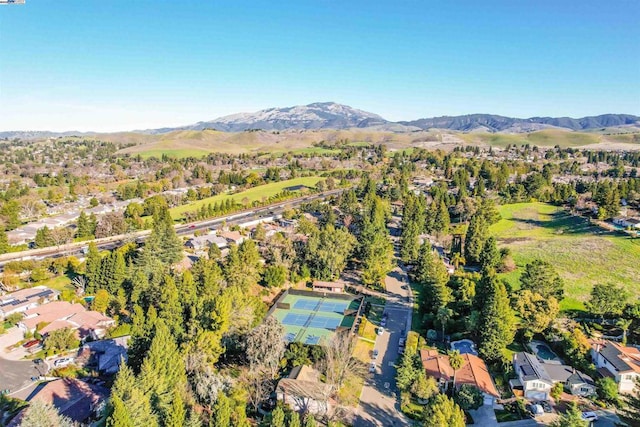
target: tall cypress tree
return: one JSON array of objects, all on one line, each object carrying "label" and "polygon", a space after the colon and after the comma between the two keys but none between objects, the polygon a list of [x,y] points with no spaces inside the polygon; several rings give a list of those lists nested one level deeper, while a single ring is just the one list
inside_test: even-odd
[{"label": "tall cypress tree", "polygon": [[126,364],[122,364],[112,388],[111,399],[109,410],[110,414],[107,420],[107,427],[119,427],[123,425],[143,426],[154,427],[158,425],[157,419],[151,408],[148,394],[142,391],[132,371]]},{"label": "tall cypress tree", "polygon": [[173,227],[173,221],[166,206],[159,206],[154,213],[153,218],[153,226],[151,234],[145,243],[144,252],[142,259],[144,265],[148,267],[154,263],[150,262],[155,259],[166,265],[170,265],[179,261],[182,259],[182,244]]},{"label": "tall cypress tree", "polygon": [[226,427],[231,425],[231,419],[232,411],[230,399],[223,392],[219,392],[213,409],[213,413],[211,421],[211,427]]},{"label": "tall cypress tree", "polygon": [[91,226],[89,218],[84,211],[81,211],[77,221],[76,232],[76,237],[81,238],[86,238],[92,236],[94,231]]},{"label": "tall cypress tree", "polygon": [[493,270],[489,269],[482,281],[485,285],[486,298],[480,314],[479,325],[479,337],[480,339],[479,350],[480,355],[488,360],[495,361],[503,357],[504,351],[509,344],[513,343],[516,327],[516,321],[514,313],[511,307],[508,295],[504,284],[497,279]]},{"label": "tall cypress tree", "polygon": [[465,256],[468,263],[479,263],[482,250],[488,234],[488,226],[484,217],[485,216],[478,212],[472,216],[466,235],[464,244]]},{"label": "tall cypress tree", "polygon": [[445,266],[440,257],[432,250],[429,242],[425,242],[421,247],[420,254],[417,265],[416,278],[425,288],[425,294],[422,301],[423,311],[435,314],[441,308],[445,308],[452,299],[452,290],[447,286],[449,279],[449,275]]},{"label": "tall cypress tree", "polygon": [[88,250],[86,258],[86,266],[85,270],[86,282],[86,292],[89,294],[94,294],[99,287],[100,283],[101,261],[101,256],[95,242],[90,242],[88,246]]}]

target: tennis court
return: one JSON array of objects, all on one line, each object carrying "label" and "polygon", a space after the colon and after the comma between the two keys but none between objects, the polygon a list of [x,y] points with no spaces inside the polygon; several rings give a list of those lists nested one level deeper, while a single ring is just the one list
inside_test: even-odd
[{"label": "tennis court", "polygon": [[319,294],[316,296],[287,294],[277,302],[280,306],[271,313],[285,327],[285,335],[284,339],[288,342],[295,341],[307,344],[318,344],[322,341],[330,339],[338,328],[349,328],[353,323],[354,315],[344,316],[345,311],[357,311],[359,300],[345,300]]}]

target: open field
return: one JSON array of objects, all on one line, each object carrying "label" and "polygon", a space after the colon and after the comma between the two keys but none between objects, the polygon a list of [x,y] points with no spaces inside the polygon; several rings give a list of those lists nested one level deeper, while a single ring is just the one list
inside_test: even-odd
[{"label": "open field", "polygon": [[548,129],[534,132],[518,134],[469,133],[462,136],[469,143],[477,143],[486,144],[499,147],[505,147],[510,144],[522,145],[527,144],[541,146],[548,146],[552,147],[556,145],[563,147],[570,147],[585,146],[602,142],[607,140],[604,136],[591,133],[574,132],[552,129]]},{"label": "open field", "polygon": [[553,264],[565,282],[565,299],[561,304],[561,309],[582,309],[594,284],[604,282],[611,282],[624,285],[636,299],[640,294],[640,240],[605,231],[592,225],[584,218],[572,216],[560,208],[542,203],[521,203],[499,206],[502,220],[491,227],[491,232],[497,236],[499,247],[509,247],[518,268],[513,272],[500,275],[515,288],[519,287],[519,277],[525,265],[535,259],[541,259]]},{"label": "open field", "polygon": [[232,199],[241,204],[245,198],[248,203],[270,197],[282,192],[285,188],[298,185],[304,185],[309,187],[313,187],[324,178],[313,176],[311,177],[301,177],[283,181],[271,183],[259,186],[234,194],[221,194],[170,209],[170,213],[175,220],[181,219],[186,212],[197,210],[202,206]]}]

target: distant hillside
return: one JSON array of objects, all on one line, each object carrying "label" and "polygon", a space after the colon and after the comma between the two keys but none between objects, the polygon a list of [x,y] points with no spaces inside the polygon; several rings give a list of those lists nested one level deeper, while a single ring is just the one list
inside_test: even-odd
[{"label": "distant hillside", "polygon": [[524,119],[485,114],[472,114],[461,116],[446,116],[420,119],[412,121],[403,121],[398,123],[408,126],[413,126],[422,129],[446,129],[465,132],[483,131],[488,132],[507,132],[518,133],[531,132],[551,128],[560,128],[578,131],[590,130],[602,128],[632,126],[640,127],[640,117],[626,114],[607,114],[576,119],[567,117],[535,117]]}]

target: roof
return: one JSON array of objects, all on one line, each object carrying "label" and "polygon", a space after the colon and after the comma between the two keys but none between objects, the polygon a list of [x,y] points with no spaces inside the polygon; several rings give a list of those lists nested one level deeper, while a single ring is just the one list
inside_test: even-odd
[{"label": "roof", "polygon": [[37,286],[35,287],[18,290],[18,291],[0,296],[0,310],[5,311],[12,311],[19,307],[31,304],[39,301],[42,299],[50,299],[56,296],[58,292],[43,286]]},{"label": "roof", "polygon": [[[464,384],[474,386],[484,393],[497,397],[500,396],[484,361],[477,356],[470,354],[461,354],[464,361],[463,365],[455,374],[456,382],[456,386],[460,386]],[[437,350],[430,350],[422,349],[420,353],[423,366],[428,375],[433,377],[438,380],[442,379],[448,381],[453,378],[454,372],[449,362],[449,356],[445,355],[440,355]]]},{"label": "roof", "polygon": [[328,384],[319,381],[319,373],[309,366],[302,366],[293,369],[288,378],[284,378],[279,381],[276,390],[277,393],[307,398],[320,401],[325,400],[329,397],[330,387]]},{"label": "roof", "polygon": [[567,380],[566,382],[571,385],[587,384],[590,385],[594,386],[595,384],[592,378],[589,376],[579,371],[575,371]]},{"label": "roof", "polygon": [[619,372],[628,372],[632,371],[640,373],[640,350],[633,347],[625,347],[613,341],[604,340],[602,341],[594,341],[592,344],[593,349],[603,357]]},{"label": "roof", "polygon": [[35,328],[38,323],[45,322],[52,322],[70,317],[75,314],[85,310],[83,306],[79,304],[74,304],[64,301],[57,301],[46,304],[27,310],[24,315],[26,317],[20,322],[23,324],[29,329]]},{"label": "roof", "polygon": [[71,378],[65,378],[48,382],[41,387],[36,389],[26,400],[31,401],[37,400],[46,403],[51,404],[58,409],[59,414],[67,417],[76,422],[82,422],[89,418],[95,405],[106,399],[109,394],[109,389]]},{"label": "roof", "polygon": [[236,242],[243,240],[245,238],[237,231],[225,231],[219,233],[219,236],[227,240],[230,240]]},{"label": "roof", "polygon": [[554,364],[543,364],[543,367],[546,371],[551,379],[555,382],[557,381],[565,383],[574,373],[575,369],[571,366]]},{"label": "roof", "polygon": [[215,244],[220,247],[224,247],[227,245],[227,241],[225,238],[211,234],[195,237],[186,242],[189,243],[195,247],[197,246],[202,247],[208,246],[212,244]]},{"label": "roof", "polygon": [[344,283],[340,282],[334,282],[318,281],[314,281],[313,283],[313,287],[328,288],[340,288],[344,289],[345,285]]},{"label": "roof", "polygon": [[553,381],[542,364],[534,354],[523,352],[519,352],[514,355],[514,362],[517,366],[517,373],[524,381],[541,380],[551,383]]}]

